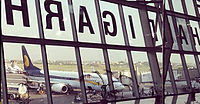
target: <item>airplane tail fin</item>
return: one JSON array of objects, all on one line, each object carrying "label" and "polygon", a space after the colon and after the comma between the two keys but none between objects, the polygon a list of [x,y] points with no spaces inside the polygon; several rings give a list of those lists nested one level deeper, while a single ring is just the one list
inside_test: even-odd
[{"label": "airplane tail fin", "polygon": [[42,70],[38,68],[33,65],[31,60],[26,50],[25,46],[22,46],[22,52],[24,67],[25,71],[32,71],[30,72],[35,71],[37,71]]}]

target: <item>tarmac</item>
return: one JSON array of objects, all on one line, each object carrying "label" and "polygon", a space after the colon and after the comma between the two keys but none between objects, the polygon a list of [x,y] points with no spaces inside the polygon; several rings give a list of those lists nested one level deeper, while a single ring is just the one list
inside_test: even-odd
[{"label": "tarmac", "polygon": [[[71,91],[71,92],[67,94],[63,94],[53,93],[52,91],[52,95],[53,103],[56,104],[82,104],[81,100],[79,99],[80,93],[80,91],[76,90],[78,91]],[[29,97],[30,101],[29,104],[48,104],[47,99],[47,94],[38,94],[36,93],[36,89],[32,89],[29,91],[30,99]],[[7,86],[10,87],[14,86],[18,86],[19,83],[22,83],[26,81],[24,78],[25,76],[22,74],[7,73]],[[125,92],[121,92],[117,94],[117,99],[121,99],[134,98],[131,91],[127,91],[127,89]],[[93,95],[89,94],[87,95],[88,99],[88,102],[92,103],[93,102],[99,102],[102,98],[100,94]],[[182,95],[178,97],[177,104],[185,104],[187,100],[187,96],[189,95]],[[148,98],[150,99],[146,99],[140,100],[140,104],[154,104],[155,100],[155,98]],[[196,94],[196,101],[192,103],[196,104],[200,104],[200,93]],[[117,102],[117,104],[132,104],[136,101],[132,100],[130,101]],[[20,100],[9,100],[9,104],[20,104],[18,103],[22,101]],[[166,104],[171,104],[172,98],[174,97],[167,97],[166,100]],[[169,88],[168,90],[170,91]]]}]

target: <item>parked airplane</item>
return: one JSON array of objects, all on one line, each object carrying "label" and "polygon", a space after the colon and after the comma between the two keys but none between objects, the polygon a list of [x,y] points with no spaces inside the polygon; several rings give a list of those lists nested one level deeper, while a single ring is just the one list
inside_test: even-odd
[{"label": "parked airplane", "polygon": [[[51,87],[52,91],[60,93],[67,93],[70,89],[79,88],[80,90],[80,85],[78,72],[73,72],[59,71],[55,71],[49,70],[50,79]],[[30,80],[41,83],[45,81],[44,76],[44,71],[33,65],[29,56],[24,46],[22,46],[23,63],[24,63],[25,74],[30,78]],[[102,89],[101,90],[102,85],[108,85],[108,84],[108,80],[106,75],[104,75],[96,73],[84,73],[85,85],[87,89],[92,88],[92,89],[97,91],[101,91]],[[112,77],[113,81],[114,89],[118,91],[122,91],[124,89],[124,85],[117,80],[116,78]],[[106,90],[109,91],[109,90],[108,86],[107,86]]]},{"label": "parked airplane", "polygon": [[13,60],[11,60],[10,63],[9,67],[7,64],[6,67],[6,72],[9,73],[22,73],[23,71],[17,64],[16,66],[16,62]]}]

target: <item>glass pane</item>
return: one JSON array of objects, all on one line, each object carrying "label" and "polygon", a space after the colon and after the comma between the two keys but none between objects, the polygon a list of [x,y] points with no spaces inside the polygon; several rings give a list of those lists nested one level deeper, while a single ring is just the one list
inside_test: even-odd
[{"label": "glass pane", "polygon": [[77,31],[78,35],[78,40],[81,41],[86,42],[101,43],[101,41],[99,29],[98,25],[96,9],[95,7],[94,0],[90,0],[90,2],[89,2],[86,0],[74,0],[73,3],[74,11],[76,22]]},{"label": "glass pane", "polygon": [[194,7],[193,0],[185,0],[187,10],[189,15],[197,16],[196,15]]},{"label": "glass pane", "polygon": [[118,5],[113,3],[103,2],[105,1],[100,1],[100,6],[102,18],[104,30],[105,35],[107,44],[123,45],[125,44],[124,42],[124,38],[122,30],[119,12],[118,7]]},{"label": "glass pane", "polygon": [[56,104],[63,104],[67,102],[70,103],[72,103],[80,100],[74,99],[81,93],[80,90],[80,86],[79,77],[78,73],[76,60],[74,48],[72,47],[54,46],[48,46],[46,47],[47,51],[47,55],[48,63],[50,78],[52,94],[53,98],[53,102]]},{"label": "glass pane", "polygon": [[167,104],[171,104],[172,102],[173,96],[170,96],[165,98],[165,103]]},{"label": "glass pane", "polygon": [[174,77],[176,82],[176,86],[178,90],[179,93],[187,92],[186,87],[187,89],[187,82],[186,84],[185,74],[184,74],[182,62],[179,54],[171,54],[171,58],[170,59],[172,67]]},{"label": "glass pane", "polygon": [[[169,73],[169,69],[168,69],[165,83],[165,93],[166,95],[171,94],[175,93],[173,91],[171,80]],[[159,67],[162,75],[163,71],[163,54],[161,53],[156,53],[159,65]]]},{"label": "glass pane", "polygon": [[165,3],[166,7],[165,5],[166,10],[170,10],[169,5],[169,0],[166,0],[166,5]]},{"label": "glass pane", "polygon": [[148,104],[146,103],[150,104],[154,104],[155,103],[155,99],[154,98],[150,98],[148,99],[142,99],[140,102],[140,104]]},{"label": "glass pane", "polygon": [[128,35],[129,42],[131,46],[143,46],[143,47],[145,46],[144,41],[144,39],[141,25],[140,20],[138,9],[134,8],[130,8],[130,7],[123,6],[124,14],[125,22]]},{"label": "glass pane", "polygon": [[192,29],[192,33],[191,33],[194,38],[195,42],[195,46],[197,51],[200,51],[200,29],[197,21],[194,21],[190,20],[190,25]]},{"label": "glass pane", "polygon": [[183,10],[181,0],[172,0],[173,7],[175,12],[178,12],[183,13]]},{"label": "glass pane", "polygon": [[40,4],[42,17],[42,20],[45,38],[49,39],[62,40],[73,40],[72,31],[70,16],[70,14],[68,2],[67,0],[56,0],[52,1],[40,0]]},{"label": "glass pane", "polygon": [[[149,20],[151,32],[152,37],[153,37],[156,43],[154,44],[157,46],[162,45],[162,40],[160,28],[161,27],[158,22],[160,21],[156,21],[156,17],[156,16],[160,14],[156,14],[155,12],[149,12],[148,10],[148,16],[150,20]],[[156,26],[156,22],[157,22],[157,27],[154,26]]]},{"label": "glass pane", "polygon": [[200,101],[200,93],[196,93],[195,97],[196,96],[195,98],[197,103],[199,103]]},{"label": "glass pane", "polygon": [[194,90],[199,91],[200,89],[200,79],[199,70],[198,70],[195,62],[194,55],[185,55],[187,67],[189,72],[190,77],[192,86],[194,89]]},{"label": "glass pane", "polygon": [[[44,73],[43,70],[42,59],[41,55],[40,46],[36,45],[18,44],[8,43],[4,43],[4,50],[5,58],[7,82],[8,94],[9,99],[9,103],[13,104],[20,103],[29,103],[27,102],[34,103],[47,104],[47,98],[45,84],[44,77],[45,76],[40,73]],[[26,47],[21,47],[24,46]]]},{"label": "glass pane", "polygon": [[[39,38],[38,31],[37,17],[36,14],[35,1],[33,0],[24,0],[28,2],[23,3],[24,8],[25,7],[27,6],[27,9],[23,9],[23,12],[18,10],[11,9],[8,7],[18,6],[16,7],[22,8],[21,4],[21,0],[2,0],[1,3],[2,8],[1,11],[1,26],[2,34],[5,35],[13,36],[26,37]],[[7,7],[7,12],[8,14],[6,16],[6,9]],[[10,3],[8,2],[11,1]],[[6,2],[7,4],[4,3]],[[24,14],[24,18],[23,16]]]},{"label": "glass pane", "polygon": [[174,26],[173,21],[171,16],[168,16],[168,21],[169,19],[170,28],[172,33],[173,43],[174,41],[172,49],[176,50],[180,49],[178,47],[178,43],[176,38],[176,34]]},{"label": "glass pane", "polygon": [[179,97],[178,95],[177,104],[183,104],[187,103],[188,95],[180,95]]},{"label": "glass pane", "polygon": [[88,101],[89,103],[100,102],[101,99],[102,101],[103,96],[101,95],[105,92],[102,91],[102,86],[106,86],[108,85],[108,81],[106,73],[105,63],[104,62],[103,53],[101,49],[83,48],[80,49],[81,54],[82,64],[83,69],[85,78],[85,85],[87,89],[87,93]]},{"label": "glass pane", "polygon": [[178,30],[179,32],[180,33],[175,35],[181,35],[181,40],[182,44],[181,42],[183,49],[183,50],[192,51],[191,43],[188,29],[187,25],[189,24],[186,24],[186,20],[182,18],[176,18]]},{"label": "glass pane", "polygon": [[132,87],[132,80],[130,70],[129,63],[128,65],[128,60],[127,56],[126,51],[118,50],[108,50],[108,52],[110,63],[111,70],[113,77],[114,84],[115,88],[119,93],[116,94],[117,98],[119,99],[128,98],[132,98],[134,96],[133,92],[134,94]]},{"label": "glass pane", "polygon": [[147,53],[145,52],[140,52],[132,51],[132,56],[134,64],[134,67],[137,74],[137,79],[139,87],[140,96],[153,96],[155,93],[153,86],[154,86],[153,83],[152,75],[150,70],[149,61],[148,63]]},{"label": "glass pane", "polygon": [[115,104],[134,104],[136,102],[133,100],[128,101],[118,102]]}]

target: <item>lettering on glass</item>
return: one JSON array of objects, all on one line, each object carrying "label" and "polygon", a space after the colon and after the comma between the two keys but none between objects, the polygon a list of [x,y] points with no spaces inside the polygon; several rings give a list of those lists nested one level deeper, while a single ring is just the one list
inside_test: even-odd
[{"label": "lettering on glass", "polygon": [[[196,39],[194,38],[197,38],[198,43],[200,46],[200,41],[197,29],[195,26],[194,30],[195,28],[195,33],[193,33],[193,30],[191,26],[192,37],[193,35],[194,40]],[[196,44],[195,40],[194,43],[196,46]]]},{"label": "lettering on glass", "polygon": [[27,4],[27,0],[21,0],[21,6],[12,5],[12,4],[11,0],[5,0],[5,4],[6,14],[7,24],[14,25],[13,16],[13,10],[20,11],[22,12],[23,24],[25,27],[30,27],[29,19],[28,10]]},{"label": "lettering on glass", "polygon": [[[154,20],[150,19],[149,20],[150,28],[153,28],[149,30],[151,31],[151,33],[153,36],[153,42],[155,45],[156,41],[158,41],[158,39],[156,31],[157,31],[156,28],[157,28],[154,23]],[[153,33],[152,31],[153,29]]]},{"label": "lettering on glass", "polygon": [[136,39],[134,28],[132,17],[131,15],[128,15],[129,19],[130,26],[132,35],[133,40],[134,39]]},{"label": "lettering on glass", "polygon": [[[84,26],[89,28],[91,34],[95,34],[90,20],[89,17],[86,7],[82,6],[80,6],[80,11],[79,15],[80,13],[79,18],[79,32],[83,33],[84,32],[84,28],[83,30]],[[86,22],[84,22],[84,15],[86,19]]]},{"label": "lettering on glass", "polygon": [[182,25],[179,25],[179,31],[180,35],[179,36],[181,44],[183,44],[183,39],[188,46],[188,43],[185,32],[184,31]]},{"label": "lettering on glass", "polygon": [[[46,29],[52,29],[52,17],[57,17],[59,19],[59,23],[60,29],[61,31],[65,31],[65,28],[63,18],[63,14],[61,2],[49,0],[46,0],[44,4],[45,8],[45,9],[48,13],[46,17],[46,21],[47,25]],[[52,5],[56,5],[57,7],[57,13],[54,13],[52,10],[51,12],[50,6]]]},{"label": "lettering on glass", "polygon": [[109,11],[104,11],[103,14],[103,18],[107,18],[105,17],[110,16],[112,20],[113,27],[113,31],[109,30],[108,27],[110,26],[110,22],[104,22],[106,21],[103,22],[104,26],[105,32],[106,35],[115,36],[117,35],[117,29],[116,20],[113,14]]}]

